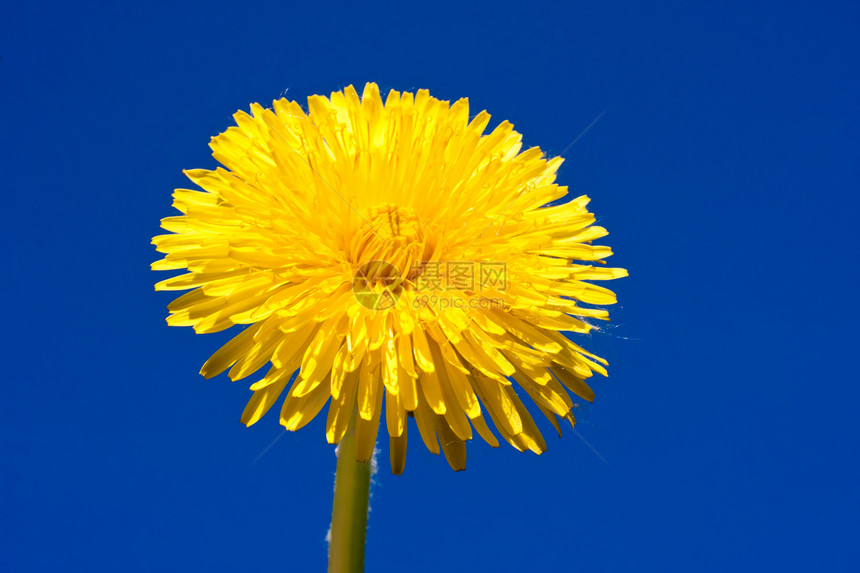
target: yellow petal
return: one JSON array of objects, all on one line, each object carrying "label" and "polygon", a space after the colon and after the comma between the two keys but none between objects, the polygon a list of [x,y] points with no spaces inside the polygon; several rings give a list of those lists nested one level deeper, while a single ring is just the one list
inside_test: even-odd
[{"label": "yellow petal", "polygon": [[238,360],[246,353],[247,353],[254,344],[253,337],[261,325],[251,325],[233,338],[224,345],[210,357],[202,367],[200,371],[201,375],[208,379],[218,375],[234,364]]},{"label": "yellow petal", "polygon": [[570,405],[558,394],[550,387],[536,383],[528,377],[518,373],[514,375],[514,378],[529,395],[536,404],[562,417],[566,415],[570,409]]},{"label": "yellow petal", "polygon": [[377,401],[381,398],[382,392],[380,388],[380,372],[378,354],[374,352],[367,355],[367,357],[360,367],[360,371],[358,385],[358,405],[360,417],[364,420],[371,420],[377,413],[375,409]]},{"label": "yellow petal", "polygon": [[396,437],[390,437],[390,461],[392,469],[392,473],[395,475],[402,475],[405,467],[407,444],[407,435],[406,426],[404,425],[402,434]]},{"label": "yellow petal", "polygon": [[421,326],[417,325],[412,334],[412,344],[416,363],[423,372],[433,372],[435,368],[430,351],[429,345],[426,334]]},{"label": "yellow petal", "polygon": [[316,416],[328,400],[330,396],[329,385],[325,384],[321,384],[309,393],[301,396],[295,395],[293,391],[298,383],[298,379],[294,384],[282,407],[281,414],[281,424],[288,430],[294,431],[299,429],[305,425]]},{"label": "yellow petal", "polygon": [[436,425],[444,455],[450,466],[455,472],[465,470],[466,464],[466,451],[465,442],[460,439],[448,426],[444,418],[437,416]]},{"label": "yellow petal", "polygon": [[286,334],[282,337],[282,342],[276,350],[272,358],[272,363],[279,366],[284,364],[293,362],[297,358],[301,358],[306,350],[309,342],[314,338],[320,328],[320,324],[310,322],[297,330]]},{"label": "yellow petal", "polygon": [[512,435],[522,432],[522,421],[503,384],[477,373],[474,378],[474,388],[480,399],[486,407],[490,417],[498,429],[503,430]]},{"label": "yellow petal", "polygon": [[482,415],[478,415],[470,420],[480,436],[492,447],[499,447],[499,443],[497,438],[491,431]]},{"label": "yellow petal", "polygon": [[329,380],[333,363],[342,339],[336,329],[338,321],[332,318],[324,324],[317,332],[313,340],[304,354],[302,361],[300,378],[291,391],[299,397],[311,391],[324,380]]},{"label": "yellow petal", "polygon": [[397,343],[393,333],[391,331],[387,340],[382,349],[382,380],[387,393],[391,394],[395,394],[399,393],[398,375],[399,367],[398,360]]},{"label": "yellow petal", "polygon": [[275,371],[274,376],[271,370],[267,377],[272,376],[273,381],[262,389],[255,391],[245,408],[239,420],[247,426],[254,424],[266,413],[277,400],[284,389],[290,378],[289,374]]},{"label": "yellow petal", "polygon": [[426,372],[421,374],[418,380],[418,385],[426,402],[429,406],[436,414],[443,415],[447,409],[442,393],[437,373],[435,372]]},{"label": "yellow petal", "polygon": [[595,395],[592,389],[580,378],[561,365],[555,364],[549,369],[553,374],[561,383],[578,396],[590,402],[593,402]]},{"label": "yellow petal", "polygon": [[398,383],[400,390],[401,401],[404,408],[408,411],[413,411],[417,408],[418,400],[417,378],[411,376],[401,367],[398,376]]},{"label": "yellow petal", "polygon": [[471,379],[455,368],[446,362],[446,370],[451,389],[456,401],[469,418],[472,419],[481,415],[481,409],[478,399],[473,390]]},{"label": "yellow petal", "polygon": [[400,366],[404,369],[407,375],[413,378],[418,377],[414,367],[412,351],[412,337],[402,333],[398,338],[398,358]]},{"label": "yellow petal", "polygon": [[421,393],[418,393],[418,404],[416,409],[414,415],[422,440],[430,452],[438,455],[440,452],[436,431],[436,415],[429,406]]},{"label": "yellow petal", "polygon": [[355,399],[358,387],[358,381],[359,373],[357,371],[346,374],[342,389],[338,397],[332,399],[327,418],[326,427],[326,438],[329,443],[339,443],[347,430],[349,423],[355,409]]},{"label": "yellow petal", "polygon": [[392,394],[386,391],[385,396],[385,404],[387,428],[390,436],[397,437],[403,433],[406,425],[406,411],[403,407],[400,401],[399,394]]},{"label": "yellow petal", "polygon": [[[482,349],[480,345],[473,343],[469,336],[462,338],[460,342],[454,345],[459,354],[473,367],[486,376],[502,383],[505,381],[505,374],[501,373],[499,367]],[[514,369],[510,366],[511,373]]]},{"label": "yellow petal", "polygon": [[[376,402],[372,407],[373,416],[370,420],[360,417],[356,420],[355,437],[356,457],[357,461],[364,462],[368,462],[372,456],[380,423],[383,398],[383,391],[378,389],[376,393]],[[376,381],[379,382],[379,377],[375,376]]]},{"label": "yellow petal", "polygon": [[281,341],[280,336],[273,336],[261,342],[258,342],[233,366],[228,374],[231,380],[236,381],[245,377],[255,372],[270,360],[275,349]]}]

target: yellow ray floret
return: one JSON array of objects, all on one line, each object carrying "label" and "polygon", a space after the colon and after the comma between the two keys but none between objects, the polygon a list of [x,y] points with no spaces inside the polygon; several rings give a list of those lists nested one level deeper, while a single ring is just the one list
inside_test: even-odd
[{"label": "yellow ray floret", "polygon": [[216,332],[241,324],[242,330],[203,365],[200,373],[208,378],[226,371],[232,380],[243,379],[269,364],[268,372],[251,386],[253,394],[240,419],[249,426],[257,421],[284,395],[280,418],[286,429],[299,430],[328,405],[326,439],[337,444],[354,425],[358,460],[370,459],[383,415],[389,438],[392,470],[399,475],[404,469],[409,417],[414,418],[419,436],[432,453],[443,453],[454,470],[465,469],[466,443],[475,433],[495,448],[500,444],[488,422],[516,449],[542,453],[547,445],[520,397],[526,394],[559,432],[558,418],[574,423],[572,394],[590,402],[595,396],[586,381],[595,371],[606,376],[605,361],[575,344],[564,332],[588,333],[591,319],[608,320],[608,311],[592,306],[616,303],[614,292],[590,282],[627,277],[625,269],[604,267],[610,248],[591,243],[607,234],[588,210],[585,196],[547,207],[568,193],[554,182],[562,158],[547,159],[538,147],[522,150],[521,137],[507,121],[485,134],[490,117],[485,111],[470,119],[468,100],[439,101],[423,90],[414,93],[391,91],[383,102],[376,84],[369,83],[360,97],[352,85],[327,97],[311,96],[307,108],[283,99],[233,115],[237,124],[211,140],[212,155],[224,167],[184,172],[202,190],[176,189],[173,206],[183,214],[161,220],[166,233],[152,240],[164,257],[151,268],[186,272],[157,283],[156,290],[190,290],[169,304],[169,325],[193,327],[197,333]]}]

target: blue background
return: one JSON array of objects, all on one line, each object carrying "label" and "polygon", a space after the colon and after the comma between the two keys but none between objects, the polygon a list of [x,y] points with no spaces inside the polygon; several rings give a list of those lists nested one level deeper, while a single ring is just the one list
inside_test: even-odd
[{"label": "blue background", "polygon": [[426,88],[443,100],[469,96],[472,108],[512,122],[530,144],[557,156],[602,112],[607,111],[569,151],[559,179],[576,194],[588,194],[616,254],[611,263],[629,268],[631,277],[614,283],[621,301],[611,327],[584,343],[610,359],[610,379],[596,381],[597,401],[580,415],[579,432],[609,463],[605,463],[569,429],[561,440],[543,423],[550,449],[541,457],[471,443],[468,470],[457,475],[413,438],[404,477],[390,476],[386,443],[372,495],[367,571],[595,571],[858,570],[860,530],[857,346],[860,12],[856,2],[506,4],[242,2],[229,7],[207,3],[34,3],[11,0],[0,19],[0,156],[4,242],[2,376],[0,395],[0,568],[7,570],[324,571],[335,458],[320,418],[299,433],[283,435],[273,412],[249,430],[238,422],[249,384],[199,378],[197,369],[230,334],[201,335],[163,323],[171,293],[154,293],[152,284],[170,275],[148,271],[159,219],[172,214],[170,192],[187,184],[181,168],[214,168],[207,140],[232,124],[231,113],[285,94],[293,100],[375,80],[384,91]]}]

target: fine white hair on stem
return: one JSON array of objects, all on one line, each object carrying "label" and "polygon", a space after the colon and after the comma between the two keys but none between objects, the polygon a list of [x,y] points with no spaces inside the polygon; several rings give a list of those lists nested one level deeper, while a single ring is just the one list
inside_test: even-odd
[{"label": "fine white hair on stem", "polygon": [[[374,477],[378,472],[378,463],[377,458],[380,453],[380,450],[376,444],[370,461],[371,471],[371,478],[370,482],[371,486],[375,483]],[[332,525],[330,524],[325,536],[325,540],[330,550]],[[371,488],[368,497],[368,516],[371,511],[370,499],[374,496]],[[340,448],[340,444],[336,444],[334,451],[336,458]],[[335,475],[335,480],[333,483],[333,491],[335,490],[336,482],[336,472]]]}]

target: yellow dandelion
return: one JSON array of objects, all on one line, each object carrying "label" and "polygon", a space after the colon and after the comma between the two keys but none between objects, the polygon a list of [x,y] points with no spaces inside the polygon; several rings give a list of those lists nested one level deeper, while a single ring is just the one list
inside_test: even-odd
[{"label": "yellow dandelion", "polygon": [[521,136],[507,120],[485,135],[490,116],[484,111],[470,120],[468,101],[440,102],[423,89],[414,93],[391,91],[383,103],[377,85],[369,83],[360,97],[352,86],[330,96],[310,96],[307,113],[298,103],[280,99],[269,109],[256,104],[233,115],[237,124],[211,140],[212,156],[225,167],[184,172],[202,190],[176,189],[173,206],[184,214],[161,220],[166,233],[152,239],[164,258],[152,264],[154,270],[184,269],[189,272],[157,283],[156,290],[191,290],[170,303],[168,325],[193,327],[197,333],[217,332],[238,325],[247,325],[204,364],[200,373],[208,379],[228,370],[231,380],[240,380],[269,365],[268,373],[249,387],[253,393],[240,419],[248,426],[256,422],[287,392],[279,413],[282,426],[298,431],[327,406],[327,442],[340,443],[350,429],[358,462],[371,458],[383,414],[390,441],[391,466],[397,475],[404,470],[408,419],[412,417],[424,443],[433,454],[442,451],[455,471],[466,468],[466,443],[476,433],[494,448],[500,444],[490,425],[514,448],[541,453],[547,446],[521,398],[527,394],[560,433],[560,419],[575,423],[570,392],[589,402],[595,396],[586,381],[595,371],[605,376],[606,361],[578,346],[564,332],[589,333],[592,320],[609,320],[602,306],[617,302],[612,291],[588,282],[626,277],[626,270],[602,266],[612,250],[591,243],[607,234],[588,210],[585,195],[551,207],[546,205],[567,195],[567,189],[554,183],[562,158],[547,159],[537,146],[521,152]]}]

